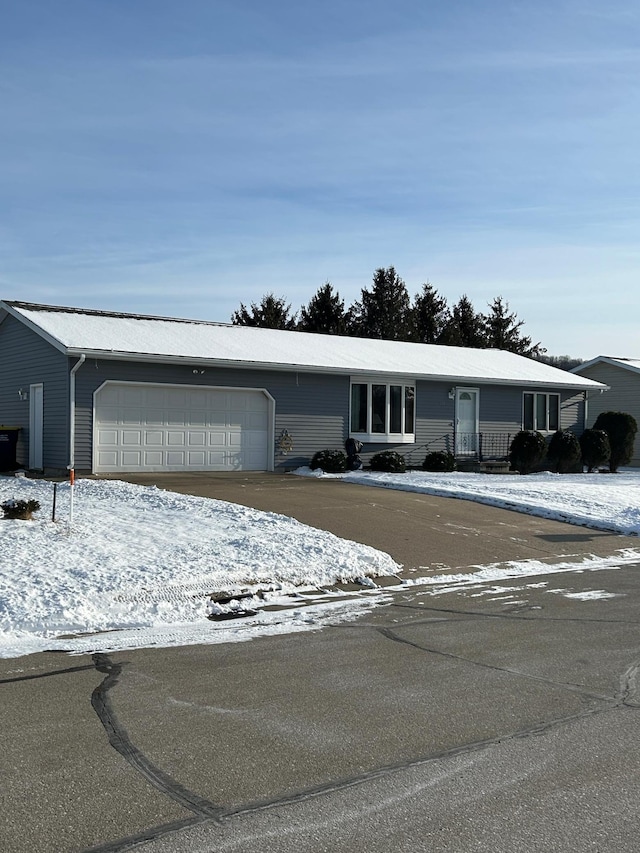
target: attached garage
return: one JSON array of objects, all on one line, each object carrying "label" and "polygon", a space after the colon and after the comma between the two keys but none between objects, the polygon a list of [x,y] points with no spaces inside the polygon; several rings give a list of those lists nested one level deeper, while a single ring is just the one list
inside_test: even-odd
[{"label": "attached garage", "polygon": [[273,423],[273,399],[265,390],[139,383],[105,382],[94,394],[94,472],[99,473],[154,471],[256,471],[272,469]]}]

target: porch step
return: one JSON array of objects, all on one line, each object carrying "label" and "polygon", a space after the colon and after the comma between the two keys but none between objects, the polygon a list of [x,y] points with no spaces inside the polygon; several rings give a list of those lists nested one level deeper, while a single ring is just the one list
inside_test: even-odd
[{"label": "porch step", "polygon": [[463,472],[474,472],[492,474],[506,474],[511,473],[508,460],[488,460],[484,461],[463,459],[457,459],[456,464],[457,470]]}]

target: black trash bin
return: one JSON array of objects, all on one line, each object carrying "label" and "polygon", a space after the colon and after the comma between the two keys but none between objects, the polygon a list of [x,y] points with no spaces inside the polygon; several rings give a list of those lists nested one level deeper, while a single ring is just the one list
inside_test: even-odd
[{"label": "black trash bin", "polygon": [[14,470],[18,467],[16,457],[17,440],[20,427],[0,426],[0,471],[4,472]]}]

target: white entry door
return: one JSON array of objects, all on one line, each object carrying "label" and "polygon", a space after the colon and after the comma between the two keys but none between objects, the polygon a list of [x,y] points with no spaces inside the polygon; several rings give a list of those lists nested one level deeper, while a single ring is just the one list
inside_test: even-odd
[{"label": "white entry door", "polygon": [[478,389],[456,388],[456,413],[455,417],[456,429],[456,455],[462,456],[467,455],[476,455],[478,451],[478,402],[479,394]]},{"label": "white entry door", "polygon": [[39,383],[30,385],[29,399],[29,468],[38,470],[43,468],[43,384]]},{"label": "white entry door", "polygon": [[94,472],[183,471],[228,471],[269,470],[272,466],[272,398],[262,390],[247,389],[108,382],[94,394]]}]

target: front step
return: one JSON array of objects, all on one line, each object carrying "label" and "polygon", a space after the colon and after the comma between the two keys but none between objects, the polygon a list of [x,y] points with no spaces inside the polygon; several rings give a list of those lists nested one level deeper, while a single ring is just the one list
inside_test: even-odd
[{"label": "front step", "polygon": [[507,474],[511,473],[508,460],[488,460],[484,461],[463,459],[456,459],[456,469],[461,472],[485,473],[490,474]]}]

